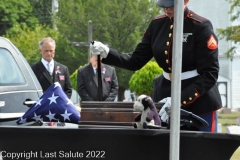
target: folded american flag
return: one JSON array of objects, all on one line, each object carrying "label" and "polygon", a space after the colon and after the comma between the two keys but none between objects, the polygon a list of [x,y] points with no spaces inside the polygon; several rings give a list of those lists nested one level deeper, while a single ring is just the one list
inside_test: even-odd
[{"label": "folded american flag", "polygon": [[46,122],[62,122],[75,123],[77,124],[80,120],[80,114],[76,107],[74,106],[72,102],[67,96],[62,89],[59,83],[55,82],[54,84],[50,86],[46,92],[29,108],[23,116],[19,118],[16,122],[18,124],[22,124],[28,122],[34,121],[38,121],[40,120]]}]

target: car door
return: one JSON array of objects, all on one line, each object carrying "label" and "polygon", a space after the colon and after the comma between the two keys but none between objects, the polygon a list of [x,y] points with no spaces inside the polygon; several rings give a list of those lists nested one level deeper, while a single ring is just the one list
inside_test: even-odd
[{"label": "car door", "polygon": [[22,54],[17,48],[16,46],[11,43],[7,38],[0,37],[0,125],[16,125],[15,120],[23,115],[29,108],[25,105],[24,106],[25,101],[35,101],[43,94],[41,86],[32,70],[30,66]]}]

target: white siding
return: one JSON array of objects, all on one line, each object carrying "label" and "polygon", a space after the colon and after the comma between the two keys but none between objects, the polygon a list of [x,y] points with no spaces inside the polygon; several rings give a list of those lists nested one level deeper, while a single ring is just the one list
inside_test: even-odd
[{"label": "white siding", "polygon": [[230,62],[231,64],[230,60],[225,58],[226,57],[222,58],[223,57],[219,58],[219,63],[220,69],[219,74],[230,79],[231,79],[231,73],[230,75],[231,71],[231,67]]},{"label": "white siding", "polygon": [[239,108],[240,108],[240,56],[236,57],[234,57],[234,59],[232,63],[232,75],[233,73],[232,78],[233,76],[232,81],[232,92],[233,98],[232,96],[233,107],[234,109]]}]

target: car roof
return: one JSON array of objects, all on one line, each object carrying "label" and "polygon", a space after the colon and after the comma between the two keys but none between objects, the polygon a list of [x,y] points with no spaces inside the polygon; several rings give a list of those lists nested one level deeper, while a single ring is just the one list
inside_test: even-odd
[{"label": "car roof", "polygon": [[[13,43],[9,40],[3,37],[0,37],[0,49],[3,49],[8,51],[14,59],[16,62],[24,77],[25,81],[26,82],[20,85],[1,85],[0,90],[0,94],[4,92],[18,91],[29,90],[39,91],[42,92],[42,89],[40,84],[30,66],[22,54]],[[9,73],[9,76],[11,76],[11,73]],[[7,65],[6,67],[8,67]],[[0,70],[1,72],[1,68]]]}]

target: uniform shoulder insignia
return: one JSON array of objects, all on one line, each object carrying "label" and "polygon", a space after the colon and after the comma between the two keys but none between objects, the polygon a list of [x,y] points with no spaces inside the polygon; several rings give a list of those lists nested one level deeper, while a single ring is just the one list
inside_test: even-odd
[{"label": "uniform shoulder insignia", "polygon": [[218,48],[218,45],[216,40],[212,34],[207,42],[207,47],[212,50],[216,50],[214,49]]},{"label": "uniform shoulder insignia", "polygon": [[159,15],[152,19],[154,20],[163,19],[161,18],[166,18],[167,17],[164,13],[163,15]]},{"label": "uniform shoulder insignia", "polygon": [[207,19],[203,17],[191,11],[190,11],[188,15],[186,16],[189,18],[200,23],[201,23]]}]

